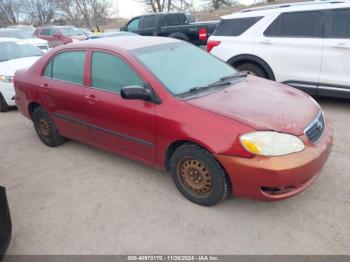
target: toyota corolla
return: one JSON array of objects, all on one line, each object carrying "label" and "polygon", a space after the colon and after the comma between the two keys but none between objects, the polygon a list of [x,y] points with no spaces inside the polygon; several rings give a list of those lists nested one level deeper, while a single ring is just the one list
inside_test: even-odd
[{"label": "toyota corolla", "polygon": [[176,186],[186,198],[200,205],[214,205],[230,194],[237,196],[269,201],[284,199],[300,193],[315,181],[325,163],[331,150],[333,132],[320,106],[307,94],[279,83],[240,73],[223,62],[196,47],[176,39],[151,37],[130,37],[105,40],[94,40],[62,46],[51,51],[45,55],[29,69],[17,71],[15,77],[16,103],[22,114],[33,121],[36,132],[43,143],[51,147],[59,146],[68,139],[77,140],[121,155],[171,173]]}]

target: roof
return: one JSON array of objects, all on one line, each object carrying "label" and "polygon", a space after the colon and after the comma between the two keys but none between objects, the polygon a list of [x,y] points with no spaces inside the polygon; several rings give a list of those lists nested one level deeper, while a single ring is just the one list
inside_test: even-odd
[{"label": "roof", "polygon": [[14,38],[0,37],[0,42],[16,42],[19,43],[17,42],[22,42],[24,41],[16,38]]},{"label": "roof", "polygon": [[288,3],[272,5],[268,5],[252,8],[245,9],[239,12],[228,15],[221,18],[225,19],[229,19],[243,17],[247,17],[270,14],[273,13],[277,13],[288,12],[299,11],[306,10],[304,11],[313,10],[321,10],[333,8],[350,8],[350,0],[334,0],[332,1],[312,1],[292,3]]},{"label": "roof", "polygon": [[159,45],[175,43],[182,42],[176,39],[164,37],[150,37],[142,36],[136,35],[138,36],[121,37],[99,38],[70,44],[61,48],[69,47],[94,48],[103,48],[111,50],[126,50],[128,51],[148,47]]}]

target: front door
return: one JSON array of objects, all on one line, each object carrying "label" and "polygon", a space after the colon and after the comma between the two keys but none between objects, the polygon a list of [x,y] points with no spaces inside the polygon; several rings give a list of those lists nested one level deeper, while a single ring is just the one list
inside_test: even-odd
[{"label": "front door", "polygon": [[87,113],[89,120],[89,131],[91,136],[91,140],[95,145],[110,151],[151,164],[155,163],[156,157],[155,137],[156,131],[156,127],[155,104],[140,100],[125,100],[120,95],[121,87],[136,85],[142,87],[144,83],[134,70],[123,60],[119,57],[112,54],[98,51],[94,51],[91,55],[91,88],[88,89],[85,97],[88,110]]}]

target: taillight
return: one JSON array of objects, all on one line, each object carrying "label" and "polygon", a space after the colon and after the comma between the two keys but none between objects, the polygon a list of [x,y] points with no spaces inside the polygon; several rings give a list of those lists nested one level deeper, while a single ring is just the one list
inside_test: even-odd
[{"label": "taillight", "polygon": [[200,28],[199,31],[199,40],[202,41],[206,41],[208,37],[207,30],[206,28]]},{"label": "taillight", "polygon": [[209,40],[207,44],[207,51],[210,52],[211,52],[213,48],[221,44],[221,41],[219,41]]}]

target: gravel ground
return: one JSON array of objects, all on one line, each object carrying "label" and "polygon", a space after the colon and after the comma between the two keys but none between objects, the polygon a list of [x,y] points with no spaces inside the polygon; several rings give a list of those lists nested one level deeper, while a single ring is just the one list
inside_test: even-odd
[{"label": "gravel ground", "polygon": [[321,175],[311,187],[298,196],[281,202],[267,203],[231,197],[218,205],[210,208],[198,206],[186,200],[176,189],[169,175],[134,162],[73,141],[54,149],[44,146],[37,137],[31,123],[19,114],[16,110],[0,115],[0,184],[7,187],[13,223],[13,238],[7,253],[12,254],[190,254],[350,254],[350,161],[350,101],[328,100],[319,100],[335,129],[335,140],[332,154]]}]

